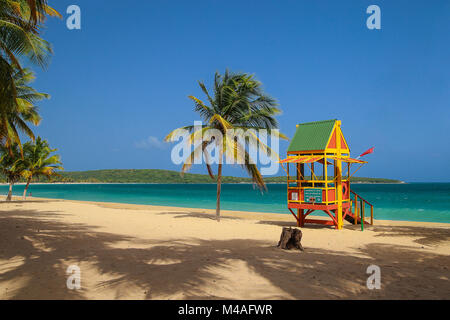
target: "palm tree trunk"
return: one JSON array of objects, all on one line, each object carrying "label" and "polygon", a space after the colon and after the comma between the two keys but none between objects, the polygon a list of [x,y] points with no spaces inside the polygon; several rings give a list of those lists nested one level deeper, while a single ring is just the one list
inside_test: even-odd
[{"label": "palm tree trunk", "polygon": [[11,201],[12,199],[12,192],[13,184],[14,183],[10,182],[9,187],[9,191],[7,196],[6,201]]},{"label": "palm tree trunk", "polygon": [[30,183],[31,182],[31,178],[28,178],[27,181],[27,183],[24,190],[23,196],[23,200],[26,200],[27,191]]},{"label": "palm tree trunk", "polygon": [[216,218],[219,223],[220,221],[220,202],[221,184],[222,169],[222,165],[220,162],[218,165],[217,185],[217,194],[216,213]]}]

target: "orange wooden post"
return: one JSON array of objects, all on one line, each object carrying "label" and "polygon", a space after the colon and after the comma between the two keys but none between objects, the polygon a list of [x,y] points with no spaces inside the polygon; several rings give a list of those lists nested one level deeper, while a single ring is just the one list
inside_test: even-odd
[{"label": "orange wooden post", "polygon": [[373,206],[371,206],[371,225],[373,225]]},{"label": "orange wooden post", "polygon": [[305,221],[304,213],[304,209],[298,209],[298,219],[299,217],[297,225],[299,227],[304,227]]},{"label": "orange wooden post", "polygon": [[354,220],[354,224],[357,225],[358,213],[359,209],[358,204],[358,197],[355,193],[355,212],[354,216],[355,216]]}]

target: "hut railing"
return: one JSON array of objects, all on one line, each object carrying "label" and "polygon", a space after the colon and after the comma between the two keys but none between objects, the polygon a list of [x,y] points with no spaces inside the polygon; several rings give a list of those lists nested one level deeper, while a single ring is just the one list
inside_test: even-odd
[{"label": "hut railing", "polygon": [[[354,195],[354,201],[355,205],[354,216],[355,214],[354,224],[356,225],[358,221],[358,218],[361,217],[361,221],[363,222],[364,221],[365,223],[365,208],[367,204],[370,208],[370,224],[373,225],[373,213],[374,209],[373,205],[362,197],[352,190],[349,191]],[[358,205],[358,198],[361,202],[361,209]]]}]

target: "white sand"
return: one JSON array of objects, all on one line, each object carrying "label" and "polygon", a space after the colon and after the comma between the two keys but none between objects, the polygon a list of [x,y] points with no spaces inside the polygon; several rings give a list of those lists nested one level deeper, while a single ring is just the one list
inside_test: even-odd
[{"label": "white sand", "polygon": [[[359,228],[348,224],[340,231],[320,226],[308,226],[302,229],[304,252],[279,250],[276,246],[283,226],[296,226],[291,215],[233,212],[224,212],[220,224],[213,219],[212,210],[36,199],[24,202],[0,203],[0,299],[276,299],[364,299],[368,298],[397,299],[448,299],[450,295],[450,224],[381,221],[361,232]],[[381,290],[368,290],[366,268],[373,263],[381,268]],[[81,290],[69,290],[66,285],[68,265],[78,265],[81,270]]]}]

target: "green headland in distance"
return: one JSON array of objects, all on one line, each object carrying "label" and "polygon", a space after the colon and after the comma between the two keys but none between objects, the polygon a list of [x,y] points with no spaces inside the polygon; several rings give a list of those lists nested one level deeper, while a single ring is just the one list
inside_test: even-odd
[{"label": "green headland in distance", "polygon": [[[84,183],[141,183],[180,184],[184,183],[189,184],[193,184],[216,183],[207,174],[195,174],[187,173],[183,176],[177,171],[154,169],[112,169],[110,170],[76,171],[72,172],[62,172],[59,177],[54,177],[50,182],[45,178],[35,182],[45,182]],[[378,178],[352,177],[352,183],[403,183],[402,181],[390,179]],[[222,179],[223,183],[252,183],[251,179],[246,177],[240,177],[224,176]],[[286,183],[286,176],[279,176],[275,177],[264,177],[265,183]]]}]

